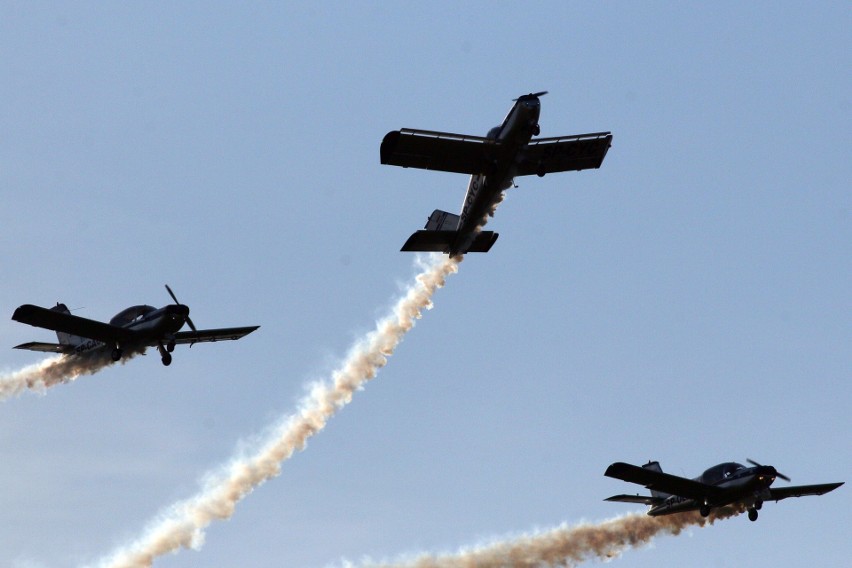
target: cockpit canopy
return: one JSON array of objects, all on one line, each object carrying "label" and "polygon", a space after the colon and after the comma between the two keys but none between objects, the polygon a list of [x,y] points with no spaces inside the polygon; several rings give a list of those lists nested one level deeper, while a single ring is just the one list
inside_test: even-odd
[{"label": "cockpit canopy", "polygon": [[722,481],[731,477],[735,473],[746,468],[744,465],[733,462],[726,462],[710,468],[708,469],[702,474],[701,479],[704,483],[714,483]]},{"label": "cockpit canopy", "polygon": [[128,308],[120,312],[109,321],[111,325],[122,327],[126,326],[138,319],[139,319],[156,310],[155,307],[147,305],[136,305]]}]

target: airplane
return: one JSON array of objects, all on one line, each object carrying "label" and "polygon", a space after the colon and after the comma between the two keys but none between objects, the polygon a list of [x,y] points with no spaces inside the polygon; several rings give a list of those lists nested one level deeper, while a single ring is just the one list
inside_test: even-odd
[{"label": "airplane", "polygon": [[707,469],[700,477],[689,479],[664,473],[658,461],[650,461],[642,467],[620,462],[610,464],[604,476],[643,485],[651,490],[651,496],[633,495],[615,495],[604,500],[608,501],[638,503],[649,505],[648,515],[655,516],[698,510],[701,516],[707,517],[712,509],[732,504],[742,504],[747,508],[749,520],[756,521],[764,500],[779,501],[786,498],[825,494],[841,486],[845,482],[777,488],[770,487],[777,477],[789,482],[790,478],[780,473],[772,466],[762,465],[752,460],[747,460],[752,467],[733,462],[722,463]]},{"label": "airplane", "polygon": [[[259,326],[197,330],[189,316],[189,307],[180,303],[167,284],[166,288],[175,303],[159,308],[147,305],[136,305],[121,311],[107,323],[72,315],[65,304],[59,303],[50,309],[28,304],[18,307],[11,318],[16,321],[38,327],[56,331],[59,343],[30,342],[19,345],[14,349],[59,353],[67,355],[89,356],[110,351],[111,361],[118,362],[126,352],[133,352],[156,346],[160,354],[163,365],[168,366],[172,361],[172,353],[176,345],[225,340],[237,340],[256,330]],[[192,331],[179,331],[186,323]]]},{"label": "airplane", "polygon": [[514,177],[535,174],[541,177],[548,173],[599,168],[611,144],[612,136],[610,132],[575,135],[530,140],[539,134],[540,98],[547,90],[518,97],[502,124],[491,129],[484,137],[411,129],[392,131],[385,135],[380,148],[380,159],[383,164],[467,174],[471,176],[460,214],[456,215],[437,209],[428,218],[425,229],[415,232],[402,247],[401,251],[427,251],[442,252],[453,256],[471,252],[487,252],[498,238],[497,232],[481,230],[488,216],[492,215],[503,191],[514,185]]}]

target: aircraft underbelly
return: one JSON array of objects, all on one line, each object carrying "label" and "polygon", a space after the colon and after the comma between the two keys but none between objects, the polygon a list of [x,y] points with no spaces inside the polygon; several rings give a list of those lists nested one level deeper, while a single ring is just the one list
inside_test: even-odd
[{"label": "aircraft underbelly", "polygon": [[456,247],[458,253],[465,253],[475,238],[478,228],[485,224],[490,213],[499,202],[502,192],[512,186],[512,179],[509,175],[495,176],[473,175],[471,178],[462,208],[459,223],[459,241]]},{"label": "aircraft underbelly", "polygon": [[647,512],[651,516],[658,516],[678,513],[696,510],[699,508],[699,503],[692,498],[674,497],[661,504],[653,507]]}]

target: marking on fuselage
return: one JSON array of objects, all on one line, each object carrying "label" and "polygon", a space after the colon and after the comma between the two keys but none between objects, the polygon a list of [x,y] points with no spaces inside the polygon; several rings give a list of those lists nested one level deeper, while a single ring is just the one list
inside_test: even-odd
[{"label": "marking on fuselage", "polygon": [[85,342],[77,345],[74,348],[75,353],[79,354],[85,352],[96,349],[104,345],[101,341],[90,339]]}]

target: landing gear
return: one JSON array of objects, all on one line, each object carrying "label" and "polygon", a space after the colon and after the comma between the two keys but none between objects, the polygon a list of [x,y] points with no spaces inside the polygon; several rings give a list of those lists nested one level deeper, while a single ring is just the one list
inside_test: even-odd
[{"label": "landing gear", "polygon": [[119,347],[115,347],[112,351],[111,354],[111,358],[113,362],[117,362],[122,358],[123,352]]},{"label": "landing gear", "polygon": [[758,511],[761,510],[763,503],[764,502],[760,500],[756,500],[758,501],[755,501],[753,508]]},{"label": "landing gear", "polygon": [[[172,356],[169,349],[168,351],[166,347],[165,348],[161,342],[157,346],[159,352],[161,356],[161,360],[164,366],[169,366],[172,361]],[[173,345],[173,340],[168,344]]]},{"label": "landing gear", "polygon": [[537,168],[536,175],[539,177],[544,177],[546,173],[544,166],[540,166]]},{"label": "landing gear", "polygon": [[757,508],[751,508],[749,509],[748,510],[748,516],[749,520],[753,522],[757,520],[758,518],[758,512]]},{"label": "landing gear", "polygon": [[174,339],[172,339],[167,343],[166,347],[168,352],[171,353],[174,351],[176,343]]},{"label": "landing gear", "polygon": [[533,136],[538,136],[540,133],[540,126],[539,124],[535,124],[532,130]]},{"label": "landing gear", "polygon": [[699,512],[701,516],[705,518],[709,516],[711,509],[708,505],[703,505],[699,508]]}]

